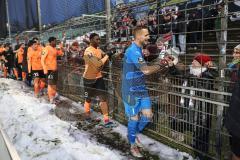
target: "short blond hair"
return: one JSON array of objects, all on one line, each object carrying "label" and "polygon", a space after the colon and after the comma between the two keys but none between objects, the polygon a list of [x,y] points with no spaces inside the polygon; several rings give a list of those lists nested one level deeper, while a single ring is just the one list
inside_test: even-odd
[{"label": "short blond hair", "polygon": [[136,37],[136,36],[140,31],[144,29],[149,29],[145,26],[136,26],[133,30],[132,32],[134,37]]},{"label": "short blond hair", "polygon": [[234,48],[234,52],[240,52],[240,44],[238,45]]}]

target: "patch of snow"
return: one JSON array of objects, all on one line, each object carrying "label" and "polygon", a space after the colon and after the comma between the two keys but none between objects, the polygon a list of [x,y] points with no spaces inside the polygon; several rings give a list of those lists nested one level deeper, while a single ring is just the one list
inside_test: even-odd
[{"label": "patch of snow", "polygon": [[50,109],[55,106],[41,101],[33,96],[33,92],[28,89],[23,83],[7,79],[0,79],[0,86],[5,86],[5,89],[0,91],[0,118],[1,124],[20,155],[21,159],[26,160],[55,160],[59,159],[68,160],[86,159],[91,160],[106,160],[115,159],[113,160],[127,159],[122,157],[118,151],[109,149],[106,147],[90,139],[89,135],[85,132],[80,131],[76,128],[71,126],[71,124],[60,120],[56,116],[51,114]]},{"label": "patch of snow", "polygon": [[[10,138],[23,160],[53,160],[57,159],[70,160],[80,160],[84,159],[91,160],[113,160],[128,159],[122,156],[117,150],[110,149],[103,145],[99,144],[95,141],[91,139],[90,135],[86,132],[79,130],[70,123],[60,120],[49,111],[55,106],[45,101],[38,99],[33,96],[33,91],[24,85],[24,83],[6,79],[0,79],[0,122]],[[194,159],[188,154],[169,147],[140,133],[140,138],[146,149],[150,151],[151,153],[159,155],[160,158],[164,160],[181,160],[186,157],[190,160]],[[123,137],[127,139],[127,127],[120,125],[114,129],[114,131],[120,133]],[[74,102],[72,103],[79,109],[83,109],[81,104]],[[61,97],[62,100],[67,98]]]}]

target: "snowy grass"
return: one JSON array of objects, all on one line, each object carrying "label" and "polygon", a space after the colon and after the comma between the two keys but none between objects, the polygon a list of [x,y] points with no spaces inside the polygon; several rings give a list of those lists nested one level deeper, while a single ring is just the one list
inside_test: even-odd
[{"label": "snowy grass", "polygon": [[[74,127],[70,123],[62,121],[49,111],[55,106],[46,101],[33,97],[33,92],[27,87],[23,83],[7,79],[0,79],[0,122],[10,138],[23,160],[84,160],[109,160],[128,159],[122,156],[117,150],[110,149],[105,146],[98,143],[90,138],[90,136],[87,132],[81,131]],[[182,160],[185,156],[190,160],[194,159],[190,155],[169,147],[143,135],[139,135],[146,149],[150,151],[151,153],[156,154],[163,160]],[[120,133],[127,140],[127,127],[120,125],[113,131]],[[74,102],[75,107],[82,108],[82,105]]]},{"label": "snowy grass", "polygon": [[[20,155],[21,159],[26,160],[80,160],[84,159],[89,160],[108,160],[115,159],[113,160],[126,159],[121,156],[119,152],[115,150],[111,150],[104,146],[90,139],[89,135],[85,132],[81,132],[76,128],[72,127],[71,124],[60,120],[49,111],[55,106],[41,101],[33,97],[33,92],[27,93],[23,91],[30,91],[23,83],[5,79],[0,79],[0,85],[2,89],[0,92],[0,118],[1,124]],[[5,86],[3,90],[3,86]]]}]

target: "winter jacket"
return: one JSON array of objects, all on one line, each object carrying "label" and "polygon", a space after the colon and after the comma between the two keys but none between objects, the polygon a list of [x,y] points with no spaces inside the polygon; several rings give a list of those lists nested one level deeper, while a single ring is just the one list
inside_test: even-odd
[{"label": "winter jacket", "polygon": [[240,138],[240,118],[239,120],[240,114],[240,75],[240,66],[239,61],[234,61],[228,65],[228,67],[233,69],[231,72],[231,82],[233,82],[233,85],[230,86],[230,91],[232,91],[232,95],[227,113],[224,119],[224,123],[228,131],[235,136],[239,138]]},{"label": "winter jacket", "polygon": [[228,131],[234,136],[240,138],[240,117],[240,98],[240,82],[238,79],[238,82],[236,82],[233,89],[232,96],[231,98],[229,107],[225,118],[224,123]]},{"label": "winter jacket", "polygon": [[187,32],[186,28],[187,30],[186,25],[185,15],[183,14],[185,14],[183,10],[182,12],[179,13],[177,19],[177,31],[176,29],[177,33],[184,34],[185,34],[186,30]]},{"label": "winter jacket", "polygon": [[191,14],[190,12],[189,18],[188,29],[190,31],[200,31],[202,27],[202,19],[201,21],[202,17],[202,9],[198,10],[200,9],[198,9],[194,10]]},{"label": "winter jacket", "polygon": [[163,17],[160,17],[159,32],[161,34],[165,34],[171,32],[175,33],[176,31],[177,25],[176,20],[173,20],[169,22],[165,21]]}]

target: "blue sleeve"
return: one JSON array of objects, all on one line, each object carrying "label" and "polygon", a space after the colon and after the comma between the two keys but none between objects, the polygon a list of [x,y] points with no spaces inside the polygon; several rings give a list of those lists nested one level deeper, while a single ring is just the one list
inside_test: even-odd
[{"label": "blue sleeve", "polygon": [[143,57],[141,52],[139,51],[129,50],[130,54],[129,52],[128,57],[131,63],[132,63],[139,69],[143,66],[147,65],[146,64],[146,63]]}]

